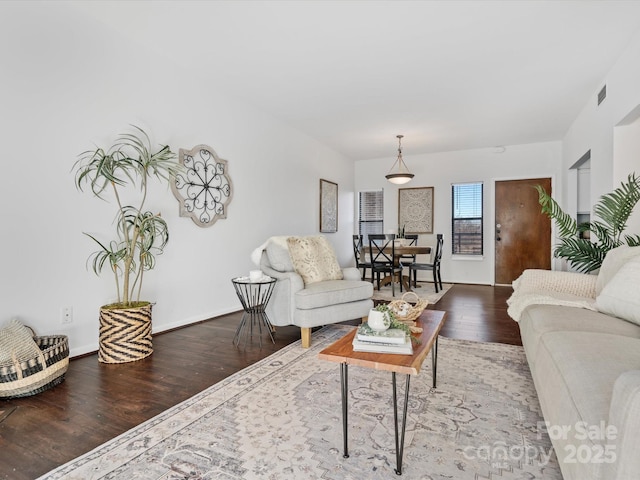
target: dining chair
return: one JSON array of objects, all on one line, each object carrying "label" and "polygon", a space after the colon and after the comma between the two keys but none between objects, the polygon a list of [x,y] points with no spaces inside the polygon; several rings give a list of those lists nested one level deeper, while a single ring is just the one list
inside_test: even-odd
[{"label": "dining chair", "polygon": [[[356,264],[357,269],[363,268],[361,280],[362,278],[363,282],[366,278],[366,273],[368,268],[371,270],[372,266],[371,262],[366,262],[366,255],[363,249],[363,239],[362,235],[353,235],[353,246],[354,256]],[[373,284],[373,271],[371,277],[371,281]]]},{"label": "dining chair", "polygon": [[402,271],[402,267],[395,262],[395,247],[394,242],[395,238],[394,234],[387,235],[383,234],[369,234],[369,241],[372,270],[372,280],[374,272],[376,275],[377,287],[380,291],[380,273],[388,274],[391,278],[392,296],[395,296],[395,286],[396,274],[400,283],[400,292],[402,292],[402,284],[401,279]]},{"label": "dining chair", "polygon": [[416,286],[417,280],[417,270],[432,270],[436,294],[442,287],[441,274],[440,270],[443,244],[443,234],[437,234],[436,239],[437,237],[436,250],[432,263],[420,263],[414,262],[408,265],[410,272],[410,279],[412,273],[414,287]]},{"label": "dining chair", "polygon": [[[417,245],[418,238],[418,234],[406,234],[404,237],[405,241],[405,245],[409,246],[413,246]],[[399,262],[402,264],[406,264],[411,263],[416,261],[416,254],[404,254],[399,256]]]}]

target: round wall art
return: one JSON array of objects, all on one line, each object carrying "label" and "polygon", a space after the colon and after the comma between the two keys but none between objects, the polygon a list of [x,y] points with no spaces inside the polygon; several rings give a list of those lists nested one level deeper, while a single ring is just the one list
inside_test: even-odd
[{"label": "round wall art", "polygon": [[213,149],[206,145],[199,145],[190,150],[179,149],[179,161],[184,167],[184,171],[175,176],[175,180],[172,184],[172,190],[180,205],[180,215],[191,218],[198,226],[205,227],[213,225],[217,220],[226,218],[227,207],[232,197],[232,183],[228,173],[228,161],[219,158]]}]

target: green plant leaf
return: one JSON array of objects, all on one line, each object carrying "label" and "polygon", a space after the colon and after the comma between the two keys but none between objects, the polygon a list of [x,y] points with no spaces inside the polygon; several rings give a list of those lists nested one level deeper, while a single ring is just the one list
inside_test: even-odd
[{"label": "green plant leaf", "polygon": [[579,272],[588,273],[599,268],[608,250],[597,244],[585,239],[575,237],[573,238],[566,238],[560,239],[560,243],[556,247],[554,251],[554,256],[564,258]]},{"label": "green plant leaf", "polygon": [[578,234],[577,222],[562,210],[557,203],[545,190],[541,185],[536,185],[534,188],[538,191],[539,197],[539,202],[542,208],[541,212],[548,215],[556,224],[560,238],[570,237]]},{"label": "green plant leaf", "polygon": [[[134,132],[120,134],[112,146],[83,152],[74,164],[76,187],[82,192],[86,187],[98,198],[106,201],[107,193],[111,191],[117,204],[116,229],[114,237],[108,244],[100,241],[92,235],[88,235],[100,246],[99,250],[91,254],[88,260],[96,274],[100,274],[107,264],[114,275],[119,301],[127,302],[137,285],[138,293],[142,287],[143,272],[154,268],[156,264],[156,256],[162,253],[169,239],[168,227],[165,221],[160,215],[144,210],[149,178],[154,177],[162,181],[168,181],[184,170],[183,166],[175,161],[176,156],[167,145],[161,146],[156,150],[152,149],[149,137],[144,130],[132,124]],[[138,206],[126,205],[121,204],[120,191],[127,188],[140,191]],[[120,276],[123,280],[121,289]]]},{"label": "green plant leaf", "polygon": [[593,209],[594,213],[605,223],[610,227],[612,236],[615,242],[619,242],[621,234],[626,228],[626,223],[634,208],[640,199],[640,184],[638,179],[634,174],[629,175],[626,183],[624,182],[611,193],[603,195]]},{"label": "green plant leaf", "polygon": [[[599,218],[591,222],[579,225],[567,214],[558,205],[539,185],[535,187],[539,194],[539,202],[544,213],[554,220],[559,232],[559,243],[554,250],[554,256],[568,260],[572,267],[581,272],[586,273],[597,270],[601,265],[608,251],[625,243],[629,245],[640,245],[640,235],[623,235],[627,221],[633,210],[640,200],[640,181],[633,172],[627,180],[612,192],[602,196],[594,207],[592,212]],[[586,232],[590,233],[589,238],[582,238]]]},{"label": "green plant leaf", "polygon": [[595,221],[588,224],[588,229],[594,236],[596,243],[600,244],[606,251],[621,245],[621,243],[616,237],[615,230],[608,225],[599,221]]},{"label": "green plant leaf", "polygon": [[624,236],[626,244],[630,246],[640,246],[640,235],[626,235]]}]

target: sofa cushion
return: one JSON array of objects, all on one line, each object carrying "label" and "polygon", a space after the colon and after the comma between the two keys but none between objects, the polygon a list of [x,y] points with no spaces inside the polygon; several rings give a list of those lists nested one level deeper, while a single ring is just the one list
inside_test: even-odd
[{"label": "sofa cushion", "polygon": [[[589,332],[553,332],[542,337],[542,346],[554,369],[545,369],[544,375],[550,375],[554,370],[562,376],[559,380],[570,394],[568,399],[560,398],[563,388],[558,389],[556,394],[547,398],[556,397],[556,401],[547,401],[547,405],[558,405],[560,410],[564,403],[569,409],[573,403],[580,417],[575,420],[583,420],[594,426],[603,420],[608,421],[609,409],[615,381],[623,372],[640,369],[640,339],[624,337],[617,335]],[[593,355],[600,351],[602,355]]]},{"label": "sofa cushion", "polygon": [[270,237],[266,244],[266,251],[270,266],[275,270],[281,272],[289,272],[294,270],[287,242],[287,236],[273,236],[275,237]]},{"label": "sofa cushion", "polygon": [[538,368],[534,378],[545,420],[552,427],[557,430],[565,428],[567,434],[554,437],[554,449],[557,454],[564,478],[608,480],[607,464],[587,462],[571,462],[571,452],[585,445],[589,453],[595,453],[601,449],[597,446],[616,442],[600,436],[586,438],[582,427],[596,427],[609,422],[609,411],[615,383],[619,376],[627,371],[640,369],[640,339],[602,333],[586,332],[551,332],[543,335],[537,360]]},{"label": "sofa cushion", "polygon": [[600,312],[578,308],[554,305],[533,305],[524,310],[520,326],[529,330],[528,334],[539,336],[550,331],[566,331],[608,333],[636,338],[640,338],[640,327],[631,323]]},{"label": "sofa cushion", "polygon": [[327,306],[328,305],[343,304],[357,301],[370,299],[373,294],[373,286],[371,283],[358,280],[330,280],[328,281],[316,282],[307,286],[295,294],[295,300],[296,308],[303,310],[313,309]]},{"label": "sofa cushion", "polygon": [[640,327],[631,323],[596,311],[556,305],[531,305],[524,310],[519,325],[523,343],[532,372],[537,369],[538,349],[542,336],[548,333],[564,331],[571,332],[578,332],[607,333],[640,339]]},{"label": "sofa cushion", "polygon": [[623,373],[615,382],[610,411],[609,423],[617,427],[616,453],[620,460],[613,463],[609,478],[623,479],[630,478],[637,478],[640,467],[640,457],[637,453],[640,442],[640,369]]},{"label": "sofa cushion", "polygon": [[295,325],[302,327],[315,327],[349,320],[360,319],[367,316],[370,309],[373,308],[373,301],[370,299],[353,302],[333,305],[322,308],[317,308],[301,310],[296,310],[295,319]]},{"label": "sofa cushion", "polygon": [[607,253],[600,268],[596,282],[596,296],[600,294],[604,288],[616,274],[620,268],[633,258],[640,256],[640,247],[630,247],[626,245],[622,245],[611,250]]},{"label": "sofa cushion", "polygon": [[294,270],[303,278],[305,285],[328,280],[341,280],[343,277],[342,271],[339,265],[333,249],[324,236],[308,236],[306,237],[288,237],[287,242]]},{"label": "sofa cushion", "polygon": [[637,294],[640,290],[640,257],[635,257],[620,268],[615,275],[605,286],[596,299],[597,306],[600,311],[634,323],[640,326],[640,295]]}]

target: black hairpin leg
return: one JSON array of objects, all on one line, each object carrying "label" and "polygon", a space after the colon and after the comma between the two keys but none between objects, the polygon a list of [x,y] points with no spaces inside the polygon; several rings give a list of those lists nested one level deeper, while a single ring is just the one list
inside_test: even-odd
[{"label": "black hairpin leg", "polygon": [[398,423],[397,395],[396,378],[396,373],[392,372],[393,395],[394,413],[395,440],[396,448],[396,467],[395,472],[398,476],[402,474],[402,465],[404,445],[406,426],[408,401],[409,397],[410,375],[406,375],[405,389],[402,424],[401,433],[399,432]]},{"label": "black hairpin leg", "polygon": [[438,369],[438,338],[436,335],[436,340],[431,349],[431,370],[433,374],[433,388],[436,388],[436,373]]},{"label": "black hairpin leg", "polygon": [[343,458],[349,458],[348,449],[347,424],[348,424],[347,415],[348,408],[347,407],[348,381],[348,372],[347,363],[340,363],[341,387],[342,406],[343,428],[343,433],[344,449]]}]

